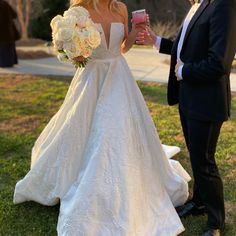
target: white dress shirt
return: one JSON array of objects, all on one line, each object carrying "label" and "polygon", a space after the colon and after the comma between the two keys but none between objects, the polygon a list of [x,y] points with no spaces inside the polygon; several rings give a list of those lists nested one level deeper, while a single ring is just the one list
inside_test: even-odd
[{"label": "white dress shirt", "polygon": [[[180,60],[180,54],[183,46],[184,40],[187,30],[188,27],[190,22],[198,9],[199,8],[201,4],[204,0],[200,0],[200,2],[199,3],[195,3],[191,8],[186,17],[183,23],[182,30],[180,38],[178,45],[177,52],[177,60]],[[160,47],[162,38],[157,36],[156,43],[155,42],[155,46],[159,51]],[[182,73],[183,65],[179,67],[178,73],[178,77],[182,79]]]}]

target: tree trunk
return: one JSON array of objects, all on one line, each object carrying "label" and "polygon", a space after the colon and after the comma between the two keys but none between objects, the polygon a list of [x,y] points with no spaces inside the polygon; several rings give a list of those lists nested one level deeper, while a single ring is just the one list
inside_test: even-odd
[{"label": "tree trunk", "polygon": [[28,38],[28,29],[30,17],[31,4],[31,0],[16,0],[16,8],[20,25],[21,29],[21,37],[23,40],[27,40]]}]

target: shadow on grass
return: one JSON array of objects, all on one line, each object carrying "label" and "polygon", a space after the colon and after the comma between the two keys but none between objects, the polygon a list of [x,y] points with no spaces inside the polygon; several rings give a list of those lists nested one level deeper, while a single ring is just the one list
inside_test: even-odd
[{"label": "shadow on grass", "polygon": [[141,91],[143,95],[147,101],[164,105],[167,105],[167,97],[166,92],[167,90],[166,85],[159,84],[152,82],[142,82],[138,81],[138,84]]}]

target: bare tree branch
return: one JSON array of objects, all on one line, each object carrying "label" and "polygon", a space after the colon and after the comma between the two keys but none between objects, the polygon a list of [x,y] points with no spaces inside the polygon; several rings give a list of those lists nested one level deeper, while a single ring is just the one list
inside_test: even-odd
[{"label": "bare tree branch", "polygon": [[28,38],[28,30],[30,18],[31,4],[31,0],[17,0],[15,1],[16,5],[16,8],[20,25],[21,29],[21,31],[22,39],[27,40]]}]

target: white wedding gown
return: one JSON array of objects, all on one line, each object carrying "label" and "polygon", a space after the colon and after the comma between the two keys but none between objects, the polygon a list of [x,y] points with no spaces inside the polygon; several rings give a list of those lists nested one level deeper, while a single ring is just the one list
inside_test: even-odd
[{"label": "white wedding gown", "polygon": [[163,148],[142,95],[135,81],[125,60],[119,51],[124,35],[124,25],[120,23],[111,23],[110,46],[108,48],[102,27],[99,23],[98,27],[102,34],[102,45],[96,49],[91,60],[82,71],[78,70],[73,79],[63,104],[45,128],[37,140],[33,148],[31,169],[25,177],[17,183],[14,195],[14,204],[32,200],[41,204],[51,206],[60,202],[60,211],[57,229],[59,236],[174,236],[182,232],[184,228],[176,212],[174,207],[182,204],[187,200],[189,176],[177,161],[169,160],[167,156],[171,156],[176,149],[171,147]]}]

